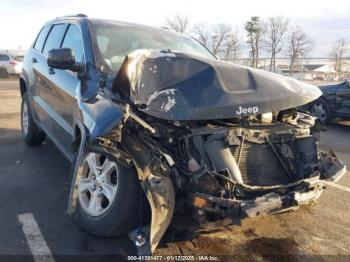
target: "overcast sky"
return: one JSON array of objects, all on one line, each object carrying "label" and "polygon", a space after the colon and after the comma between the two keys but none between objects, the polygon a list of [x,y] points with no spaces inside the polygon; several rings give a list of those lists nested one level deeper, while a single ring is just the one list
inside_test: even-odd
[{"label": "overcast sky", "polygon": [[312,53],[313,57],[327,56],[332,45],[336,39],[343,38],[350,40],[350,0],[290,0],[286,1],[278,0],[214,0],[209,1],[203,0],[138,0],[57,0],[53,1],[45,0],[0,0],[0,49],[16,49],[20,47],[27,50],[44,22],[55,17],[69,14],[84,13],[91,17],[106,18],[145,24],[156,26],[160,26],[164,24],[165,17],[180,13],[187,14],[192,25],[197,22],[216,23],[228,23],[238,27],[243,38],[245,34],[243,27],[244,22],[252,16],[266,17],[271,16],[284,16],[289,18],[292,25],[299,25],[309,34],[315,43],[315,47]]}]

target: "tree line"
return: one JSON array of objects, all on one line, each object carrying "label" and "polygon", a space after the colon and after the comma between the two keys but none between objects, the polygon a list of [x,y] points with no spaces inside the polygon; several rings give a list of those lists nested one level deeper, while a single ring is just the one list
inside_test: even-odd
[{"label": "tree line", "polygon": [[[217,24],[197,23],[190,27],[190,21],[187,15],[176,14],[165,19],[165,26],[177,32],[189,34],[196,39],[217,57],[222,60],[231,61],[237,60],[241,55],[243,44],[246,44],[249,51],[250,62],[250,66],[258,68],[262,52],[269,57],[269,71],[276,72],[276,59],[279,54],[289,58],[289,71],[291,75],[296,68],[298,59],[306,58],[315,46],[314,42],[308,34],[299,26],[291,26],[288,18],[279,16],[262,19],[255,15],[245,22],[244,27],[245,37],[242,37],[239,29],[229,24],[221,23]],[[349,45],[346,39],[344,38],[335,41],[333,46],[328,55],[334,60],[336,71],[342,72],[345,58],[349,50]]]}]

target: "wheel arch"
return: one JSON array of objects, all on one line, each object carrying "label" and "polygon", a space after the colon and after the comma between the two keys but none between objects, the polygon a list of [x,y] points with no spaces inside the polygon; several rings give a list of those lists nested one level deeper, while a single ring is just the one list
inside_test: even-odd
[{"label": "wheel arch", "polygon": [[320,101],[321,101],[325,102],[329,107],[331,104],[325,95],[321,95],[321,96],[314,100],[308,104],[309,108],[310,111],[312,107],[315,103],[316,103]]},{"label": "wheel arch", "polygon": [[27,85],[25,80],[23,79],[25,78],[20,77],[19,83],[20,85],[20,93],[22,98],[24,94],[25,93],[27,92]]},{"label": "wheel arch", "polygon": [[77,180],[77,176],[79,165],[81,161],[85,147],[86,147],[86,142],[88,139],[88,133],[87,129],[83,123],[79,120],[75,120],[73,135],[73,139],[72,143],[73,149],[77,152],[76,155],[75,159],[72,163],[73,174],[69,191],[69,195],[67,209],[68,214],[73,214],[76,208],[77,195],[76,188]]},{"label": "wheel arch", "polygon": [[[73,134],[72,147],[75,151],[79,150],[82,140],[83,138],[86,142],[87,138],[86,137],[88,133],[87,129],[83,123],[81,121],[77,120],[76,119],[73,129]],[[83,137],[84,135],[84,139]]]},{"label": "wheel arch", "polygon": [[325,121],[326,124],[330,123],[335,116],[335,106],[330,100],[330,99],[323,95],[322,96],[318,98],[309,104],[309,111],[312,112],[312,108],[315,104],[319,102],[324,104],[328,113],[327,114],[327,118]]}]

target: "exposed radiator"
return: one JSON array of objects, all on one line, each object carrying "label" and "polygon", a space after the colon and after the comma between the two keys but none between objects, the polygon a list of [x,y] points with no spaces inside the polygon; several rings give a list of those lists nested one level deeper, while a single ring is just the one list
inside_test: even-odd
[{"label": "exposed radiator", "polygon": [[[241,171],[244,183],[251,185],[271,185],[287,183],[289,182],[288,175],[287,175],[279,161],[274,154],[271,148],[268,144],[257,144],[246,141],[243,146],[243,149],[241,153],[239,167]],[[237,161],[240,147],[235,147],[231,149],[231,151]]]}]

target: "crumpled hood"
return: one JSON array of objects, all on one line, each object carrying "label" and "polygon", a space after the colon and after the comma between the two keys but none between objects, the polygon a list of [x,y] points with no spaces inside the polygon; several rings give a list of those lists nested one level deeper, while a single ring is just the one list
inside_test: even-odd
[{"label": "crumpled hood", "polygon": [[170,120],[198,120],[221,119],[253,114],[258,114],[279,111],[303,105],[316,99],[323,93],[315,86],[273,73],[212,59],[208,59],[181,53],[170,53],[148,50],[137,50],[126,58],[117,77],[127,79],[132,102],[140,106],[141,110],[148,114],[158,118]]}]

